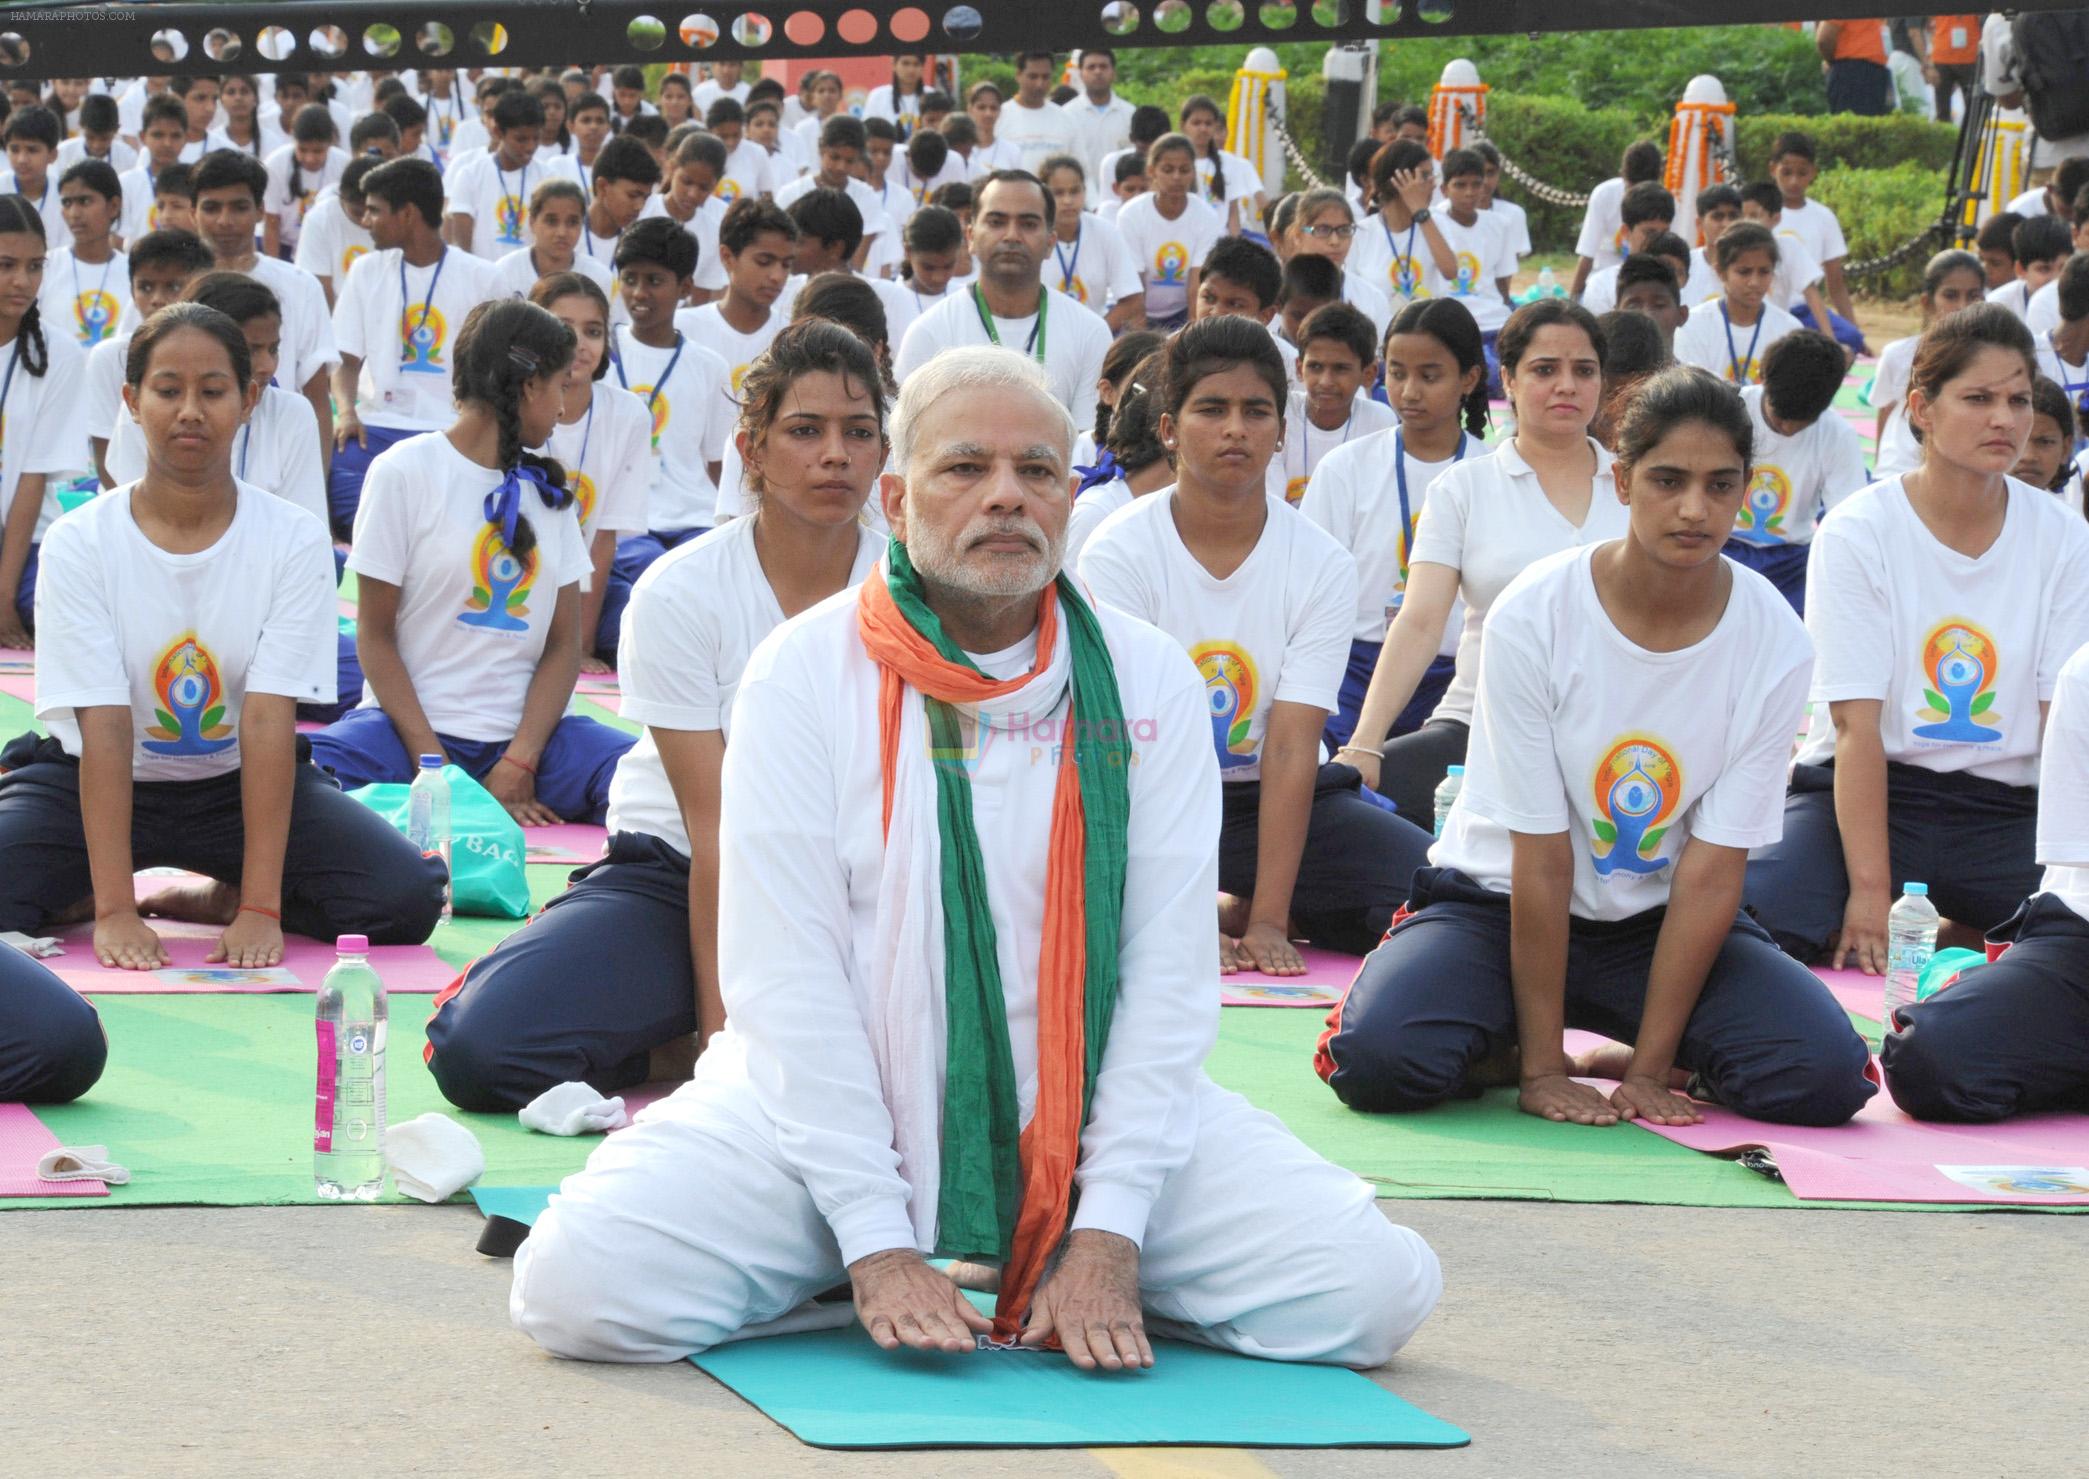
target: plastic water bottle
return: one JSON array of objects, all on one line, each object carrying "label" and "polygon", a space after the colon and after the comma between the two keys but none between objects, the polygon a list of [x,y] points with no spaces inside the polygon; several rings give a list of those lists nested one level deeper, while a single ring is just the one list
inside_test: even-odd
[{"label": "plastic water bottle", "polygon": [[1905,883],[1902,897],[1891,909],[1888,922],[1888,959],[1884,990],[1885,1029],[1891,1032],[1895,1009],[1915,1003],[1920,977],[1934,956],[1940,916],[1928,897],[1926,883]]},{"label": "plastic water bottle", "polygon": [[1434,835],[1441,837],[1443,833],[1447,819],[1462,789],[1465,767],[1461,764],[1449,766],[1446,776],[1434,792]]},{"label": "plastic water bottle", "polygon": [[385,1061],[388,1011],[385,989],[368,960],[368,940],[362,935],[343,935],[337,941],[337,963],[325,976],[316,1001],[317,1072],[314,1155],[316,1195],[327,1200],[373,1201],[381,1194],[385,1169],[383,1139],[386,1121]]},{"label": "plastic water bottle", "polygon": [[1540,299],[1563,296],[1564,292],[1552,267],[1548,265],[1541,269],[1537,282],[1536,297]]},{"label": "plastic water bottle", "polygon": [[450,875],[452,841],[451,828],[451,792],[441,755],[421,755],[419,759],[420,768],[409,790],[408,838],[424,856],[440,856],[445,870],[444,895],[441,918],[448,921],[452,913]]}]

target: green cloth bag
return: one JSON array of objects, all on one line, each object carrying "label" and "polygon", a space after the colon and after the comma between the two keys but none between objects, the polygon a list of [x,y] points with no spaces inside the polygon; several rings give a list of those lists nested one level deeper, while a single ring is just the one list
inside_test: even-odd
[{"label": "green cloth bag", "polygon": [[1964,972],[1986,963],[1985,952],[1953,947],[1935,952],[1931,960],[1918,977],[1917,1000],[1925,1000],[1951,984]]},{"label": "green cloth bag", "polygon": [[[510,919],[526,919],[531,906],[525,863],[525,842],[522,828],[497,800],[465,771],[451,763],[443,768],[451,793],[451,835],[452,909],[455,914]],[[408,830],[410,784],[376,783],[346,793],[376,812],[403,834]]]}]

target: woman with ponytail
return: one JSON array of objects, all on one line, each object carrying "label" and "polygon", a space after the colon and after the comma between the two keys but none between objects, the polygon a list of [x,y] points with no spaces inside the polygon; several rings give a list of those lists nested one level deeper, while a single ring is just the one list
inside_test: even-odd
[{"label": "woman with ponytail", "polygon": [[[286,930],[323,940],[360,933],[377,943],[420,943],[437,923],[442,903],[442,867],[316,769],[294,723],[295,704],[332,701],[336,687],[336,618],[330,541],[318,517],[237,477],[236,448],[259,395],[243,329],[219,310],[191,301],[158,311],[128,341],[124,406],[144,432],[144,473],[104,493],[52,526],[37,603],[44,640],[38,654],[35,708],[49,735],[23,734],[0,752],[0,846],[12,863],[0,872],[0,929],[37,934],[92,911],[94,955],[103,967],[147,972],[173,963],[148,916],[211,924],[224,929],[207,961],[239,969],[279,966]],[[134,871],[166,867],[203,875],[138,901]],[[0,1042],[0,1092],[8,1092],[7,1048]],[[0,978],[0,1000],[19,983]]]},{"label": "woman with ponytail", "polygon": [[[1330,451],[1313,472],[1299,510],[1330,533],[1357,558],[1359,581],[1356,623],[1339,706],[1326,727],[1329,745],[1345,745],[1352,737],[1391,622],[1405,598],[1413,537],[1433,486],[1444,473],[1467,458],[1487,455],[1484,437],[1489,418],[1484,350],[1480,331],[1465,306],[1446,298],[1412,302],[1397,315],[1383,346],[1387,398],[1400,422],[1394,429],[1375,431]],[[1414,731],[1434,708],[1452,679],[1459,626],[1447,620],[1437,650],[1389,732],[1400,736]]]},{"label": "woman with ponytail", "polygon": [[[733,700],[749,657],[775,626],[864,579],[886,544],[860,517],[886,459],[886,390],[872,348],[838,323],[800,320],[781,332],[743,378],[736,440],[754,509],[659,558],[637,584],[625,620],[620,652],[625,715],[646,725],[645,735],[616,768],[606,858],[580,872],[529,928],[512,936],[440,996],[429,1026],[430,1068],[444,1094],[460,1108],[489,1111],[517,1109],[557,1083],[581,1080],[607,1095],[652,1079],[689,1076],[697,1051],[725,1025],[717,968],[719,798]],[[621,968],[582,993],[572,983],[611,957]]]},{"label": "woman with ponytail", "polygon": [[39,549],[44,533],[60,513],[55,488],[84,468],[89,457],[69,416],[76,405],[85,356],[73,335],[46,333],[38,305],[47,254],[43,223],[36,207],[21,195],[0,195],[0,444],[0,622],[0,649],[31,646]]},{"label": "woman with ponytail", "polygon": [[1203,198],[1225,218],[1227,234],[1240,234],[1243,216],[1259,222],[1267,201],[1257,172],[1249,161],[1220,147],[1227,129],[1224,113],[1213,98],[1199,94],[1186,99],[1179,113],[1181,132],[1190,139],[1197,157],[1197,170]]},{"label": "woman with ponytail", "polygon": [[546,444],[562,413],[565,381],[576,351],[575,331],[543,308],[514,299],[474,306],[454,341],[453,386],[459,416],[447,430],[400,441],[370,462],[347,566],[359,575],[359,653],[367,684],[361,706],[313,737],[314,756],[348,787],[411,780],[419,756],[440,755],[473,775],[525,826],[603,819],[615,763],[634,741],[589,718],[564,714],[581,665],[581,584],[591,572],[573,495],[557,462],[525,451]]},{"label": "woman with ponytail", "polygon": [[1121,335],[1113,340],[1104,358],[1097,384],[1097,405],[1093,429],[1077,435],[1073,459],[1078,464],[1095,463],[1099,451],[1106,445],[1115,404],[1137,368],[1151,354],[1164,346],[1165,336],[1156,331],[1141,329]]},{"label": "woman with ponytail", "polygon": [[[1124,339],[1151,338],[1150,352],[1126,373],[1113,408],[1107,408],[1107,431],[1091,465],[1076,465],[1080,481],[1067,525],[1065,563],[1075,569],[1084,544],[1108,516],[1141,496],[1168,488],[1175,481],[1173,457],[1160,440],[1159,421],[1163,409],[1166,369],[1165,338],[1154,333],[1127,335]],[[1099,424],[1105,419],[1105,410],[1098,410]]]}]

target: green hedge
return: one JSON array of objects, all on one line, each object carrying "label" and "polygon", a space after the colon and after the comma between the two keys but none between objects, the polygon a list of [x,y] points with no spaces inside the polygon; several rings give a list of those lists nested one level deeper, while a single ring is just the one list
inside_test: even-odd
[{"label": "green hedge", "polygon": [[1772,114],[1752,115],[1744,112],[1738,116],[1738,154],[1743,172],[1749,179],[1767,178],[1769,149],[1776,134],[1796,129],[1812,136],[1821,168],[1890,169],[1912,163],[1940,173],[1950,166],[1958,135],[1956,127],[1907,114],[1871,117],[1843,114],[1816,117]]},{"label": "green hedge", "polygon": [[[1851,262],[1877,257],[1896,248],[1939,218],[1945,203],[1945,182],[1937,170],[1911,161],[1888,168],[1836,168],[1824,170],[1810,194],[1835,210],[1843,226]],[[1919,291],[1922,272],[1930,254],[1927,250],[1881,278],[1857,285],[1857,289],[1877,296],[1906,297]]]}]

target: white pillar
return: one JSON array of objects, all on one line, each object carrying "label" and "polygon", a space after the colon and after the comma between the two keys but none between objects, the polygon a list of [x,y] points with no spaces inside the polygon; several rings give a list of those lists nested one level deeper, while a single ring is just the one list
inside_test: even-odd
[{"label": "white pillar", "polygon": [[1450,149],[1465,147],[1473,141],[1473,125],[1484,125],[1488,87],[1481,81],[1473,62],[1460,57],[1447,64],[1432,93],[1429,110],[1428,148],[1439,164]]},{"label": "white pillar", "polygon": [[[1695,243],[1697,235],[1696,198],[1701,190],[1713,184],[1727,182],[1731,177],[1723,160],[1735,150],[1735,105],[1728,100],[1722,84],[1717,77],[1707,74],[1692,78],[1675,110],[1666,159],[1665,185],[1676,198],[1676,218],[1672,229],[1687,242]],[[1724,154],[1711,148],[1714,139],[1723,144]]]},{"label": "white pillar", "polygon": [[1266,47],[1251,48],[1235,78],[1227,112],[1228,130],[1224,147],[1248,160],[1257,171],[1265,193],[1273,197],[1283,192],[1288,160],[1277,127],[1277,119],[1285,115],[1287,73],[1274,52]]}]

